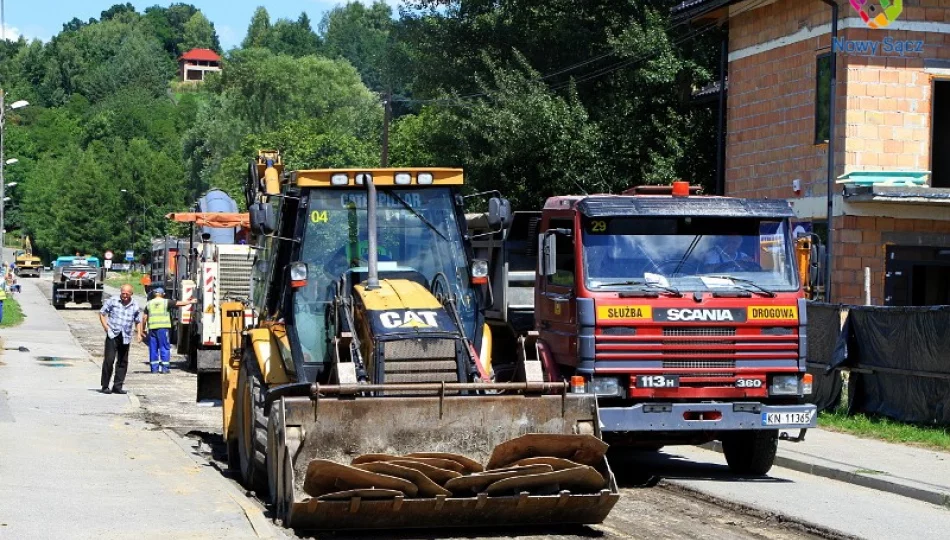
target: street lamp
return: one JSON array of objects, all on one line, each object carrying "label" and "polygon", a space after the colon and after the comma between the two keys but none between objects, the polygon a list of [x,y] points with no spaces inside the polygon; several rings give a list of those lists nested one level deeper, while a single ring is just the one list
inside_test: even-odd
[{"label": "street lamp", "polygon": [[[4,180],[4,168],[5,164],[13,164],[17,162],[16,157],[9,160],[4,160],[4,136],[6,111],[18,109],[28,106],[28,102],[24,100],[19,100],[14,102],[7,106],[4,102],[6,93],[0,90],[0,198],[5,202],[9,199],[4,194],[4,189],[6,184]],[[0,204],[0,267],[5,263],[3,247],[4,246],[5,220],[5,204]]]}]

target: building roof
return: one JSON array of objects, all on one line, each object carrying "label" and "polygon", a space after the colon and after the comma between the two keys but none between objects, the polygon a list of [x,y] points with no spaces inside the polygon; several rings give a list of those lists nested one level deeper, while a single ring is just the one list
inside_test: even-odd
[{"label": "building roof", "polygon": [[740,1],[741,0],[686,0],[670,9],[674,20],[687,20],[697,18],[710,12]]},{"label": "building roof", "polygon": [[204,48],[196,48],[188,51],[180,56],[180,60],[210,61],[220,61],[221,57],[217,53],[212,50]]}]

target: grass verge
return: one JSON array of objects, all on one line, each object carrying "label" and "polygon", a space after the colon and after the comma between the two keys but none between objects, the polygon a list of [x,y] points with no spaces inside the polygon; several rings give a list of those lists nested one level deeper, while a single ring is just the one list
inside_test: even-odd
[{"label": "grass verge", "polygon": [[143,274],[139,272],[135,272],[129,273],[126,272],[122,273],[115,273],[113,276],[106,279],[106,284],[110,286],[118,288],[126,284],[132,285],[134,294],[144,296],[145,294],[145,290],[140,281]]},{"label": "grass verge", "polygon": [[19,325],[23,322],[24,316],[17,301],[16,302],[8,292],[7,299],[3,301],[3,318],[0,322],[0,328],[7,328]]},{"label": "grass verge", "polygon": [[850,434],[858,437],[882,440],[890,442],[907,444],[945,451],[950,451],[950,427],[923,426],[899,422],[881,417],[871,417],[861,414],[849,416],[841,409],[831,412],[824,412],[819,415],[819,427],[823,429]]}]

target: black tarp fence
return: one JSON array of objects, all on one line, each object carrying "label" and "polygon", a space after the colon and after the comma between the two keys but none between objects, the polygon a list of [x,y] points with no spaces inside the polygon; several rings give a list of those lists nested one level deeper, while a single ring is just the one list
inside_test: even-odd
[{"label": "black tarp fence", "polygon": [[838,344],[841,326],[842,305],[811,302],[807,303],[807,372],[813,375],[813,391],[807,400],[818,408],[819,412],[834,409],[839,405],[843,386],[840,372],[833,369],[836,348]]},{"label": "black tarp fence", "polygon": [[[908,307],[848,306],[848,312],[830,363],[833,369],[845,368],[850,372],[848,388],[848,413],[863,413],[886,416],[899,421],[920,424],[950,425],[950,306]],[[809,306],[809,342],[812,337],[812,308]],[[809,343],[809,356],[813,353]]]}]

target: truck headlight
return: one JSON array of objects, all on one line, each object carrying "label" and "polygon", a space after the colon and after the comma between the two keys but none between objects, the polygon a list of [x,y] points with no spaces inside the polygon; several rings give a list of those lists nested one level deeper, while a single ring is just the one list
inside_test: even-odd
[{"label": "truck headlight", "polygon": [[799,380],[798,375],[775,375],[772,379],[769,391],[770,395],[799,395]]},{"label": "truck headlight", "polygon": [[621,396],[624,394],[618,378],[612,377],[594,377],[591,382],[591,393],[600,396]]}]

